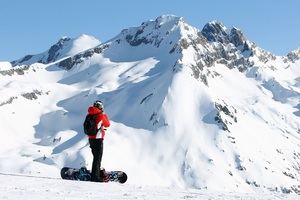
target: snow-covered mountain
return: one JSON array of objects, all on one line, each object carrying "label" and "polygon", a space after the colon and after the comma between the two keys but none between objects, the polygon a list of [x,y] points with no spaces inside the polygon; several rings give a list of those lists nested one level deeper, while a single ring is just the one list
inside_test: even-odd
[{"label": "snow-covered mountain", "polygon": [[100,41],[97,39],[95,37],[83,34],[77,38],[73,39],[68,37],[62,37],[57,43],[53,45],[46,51],[42,53],[35,55],[27,55],[20,59],[11,62],[12,66],[21,65],[30,65],[36,63],[40,63],[47,64],[52,63],[62,58],[75,55],[80,52],[85,50],[96,46],[100,44]]},{"label": "snow-covered mountain", "polygon": [[[300,51],[296,50],[285,56],[276,56],[252,43],[238,28],[226,28],[222,23],[214,21],[207,24],[200,30],[186,23],[183,18],[171,15],[165,15],[153,20],[144,22],[139,26],[126,29],[110,40],[93,47],[97,43],[83,42],[74,51],[67,45],[55,56],[50,56],[50,50],[31,58],[12,62],[11,66],[7,63],[0,63],[1,88],[0,105],[1,116],[0,171],[6,173],[40,174],[44,176],[58,177],[60,168],[65,165],[76,167],[84,165],[91,167],[91,155],[87,140],[83,133],[82,126],[87,107],[96,99],[104,100],[106,112],[113,122],[107,134],[105,141],[103,164],[107,169],[121,169],[129,174],[129,183],[141,185],[162,185],[224,191],[259,191],[264,190],[300,193]],[[63,39],[56,46],[68,42]]]}]

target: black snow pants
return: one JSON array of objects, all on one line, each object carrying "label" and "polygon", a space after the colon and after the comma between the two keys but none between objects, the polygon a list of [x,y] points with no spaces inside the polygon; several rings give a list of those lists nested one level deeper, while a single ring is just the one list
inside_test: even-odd
[{"label": "black snow pants", "polygon": [[90,146],[93,156],[92,170],[91,177],[91,181],[98,182],[102,181],[101,180],[100,177],[100,173],[101,163],[103,152],[103,139],[89,139],[89,142]]}]

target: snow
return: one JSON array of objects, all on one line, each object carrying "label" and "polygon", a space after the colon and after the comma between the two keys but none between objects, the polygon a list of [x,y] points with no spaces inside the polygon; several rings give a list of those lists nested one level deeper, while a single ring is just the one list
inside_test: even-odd
[{"label": "snow", "polygon": [[66,48],[65,53],[61,53],[65,56],[71,56],[81,52],[88,49],[96,46],[100,44],[100,41],[97,39],[95,37],[84,34],[83,34],[78,37],[79,38],[74,39],[72,45],[71,44],[68,50]]},{"label": "snow", "polygon": [[213,200],[236,200],[240,199],[249,200],[253,199],[257,200],[264,199],[262,200],[291,199],[296,199],[297,195],[286,195],[278,193],[262,193],[258,194],[244,193],[229,193],[211,192],[188,189],[188,190],[171,187],[159,187],[141,186],[126,184],[123,185],[114,183],[96,183],[72,181],[41,177],[27,176],[15,174],[13,175],[8,175],[0,174],[1,181],[0,188],[0,199],[16,200],[21,199],[29,199],[33,200],[38,199],[70,199],[74,200],[79,199],[96,199],[133,200],[151,200],[155,199],[164,200],[172,199],[173,200],[190,199]]},{"label": "snow", "polygon": [[[203,40],[199,41],[200,33],[198,29],[187,24],[182,18],[167,15],[143,23],[139,26],[123,30],[119,35],[102,45],[92,36],[83,35],[73,41],[63,37],[64,44],[58,56],[52,63],[30,63],[38,60],[29,60],[27,69],[22,65],[13,67],[8,63],[1,65],[0,100],[0,171],[3,181],[0,185],[0,198],[16,199],[28,194],[25,198],[37,199],[44,195],[48,198],[71,198],[136,199],[186,199],[190,198],[217,199],[292,199],[293,195],[286,196],[281,193],[295,193],[300,190],[299,178],[300,158],[299,136],[300,61],[288,62],[282,57],[271,57],[263,62],[260,56],[269,54],[254,46],[253,55],[249,60],[255,64],[241,72],[237,66],[230,66],[221,62],[215,62],[209,65],[209,61],[225,51],[237,60],[244,58],[246,52],[241,52],[232,44],[225,44]],[[86,183],[59,180],[59,171],[63,166],[78,167],[82,166],[91,167],[92,158],[87,138],[83,133],[82,124],[88,108],[97,99],[101,99],[112,124],[107,132],[104,144],[103,166],[108,170],[121,170],[126,172],[129,178],[126,185]],[[65,71],[60,61],[70,57],[75,64]],[[95,44],[97,49],[105,48],[101,53],[93,49]],[[4,184],[12,178],[16,179],[14,183]],[[17,73],[12,70],[23,69],[22,73]]]},{"label": "snow", "polygon": [[77,54],[83,51],[91,48],[96,46],[100,44],[100,41],[94,37],[84,34],[83,34],[78,37],[72,39],[65,36],[60,39],[57,43],[53,45],[46,51],[42,53],[35,55],[30,55],[26,56],[21,59],[14,61],[14,65],[30,65],[38,62],[41,63],[48,63],[57,61],[68,56],[72,56]]},{"label": "snow", "polygon": [[0,71],[4,70],[8,70],[12,68],[10,67],[12,67],[10,62],[6,62],[2,61],[4,62],[0,61]]}]

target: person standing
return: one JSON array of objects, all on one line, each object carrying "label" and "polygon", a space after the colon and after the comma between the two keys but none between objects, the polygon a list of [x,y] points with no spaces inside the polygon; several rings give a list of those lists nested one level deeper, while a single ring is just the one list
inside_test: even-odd
[{"label": "person standing", "polygon": [[93,105],[88,108],[88,115],[86,116],[92,116],[91,118],[93,119],[96,126],[96,134],[87,134],[88,136],[89,142],[93,157],[92,169],[91,174],[91,181],[98,182],[102,182],[102,178],[103,178],[101,174],[101,164],[103,152],[103,142],[105,135],[106,128],[110,126],[110,122],[107,115],[104,112],[104,108],[103,104],[100,100],[96,100]]}]

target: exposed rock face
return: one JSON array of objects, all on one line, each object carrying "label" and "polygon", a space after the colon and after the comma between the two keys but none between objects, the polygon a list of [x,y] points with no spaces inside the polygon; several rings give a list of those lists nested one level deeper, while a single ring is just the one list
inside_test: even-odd
[{"label": "exposed rock face", "polygon": [[94,55],[95,54],[99,54],[103,52],[103,51],[109,47],[108,43],[103,45],[99,45],[99,46],[81,53],[76,55],[72,57],[67,58],[63,60],[58,63],[58,66],[66,70],[70,70],[71,69],[77,64],[81,63],[86,59]]},{"label": "exposed rock face", "polygon": [[56,58],[60,55],[58,51],[61,50],[66,42],[71,40],[71,38],[65,37],[61,39],[58,42],[52,46],[51,47],[48,52],[48,56],[46,62],[46,63],[50,63],[56,61]]},{"label": "exposed rock face", "polygon": [[58,42],[53,45],[46,51],[42,53],[34,55],[27,55],[24,57],[18,60],[12,61],[11,64],[12,66],[23,65],[31,65],[35,63],[48,64],[55,62],[65,57],[72,56],[85,50],[96,46],[100,44],[100,41],[95,38],[91,36],[85,35],[84,34],[76,38],[62,37]]},{"label": "exposed rock face", "polygon": [[40,54],[36,55],[27,55],[22,58],[23,59],[13,61],[11,62],[12,66],[21,65],[27,64],[28,65],[35,63],[39,63],[46,64],[53,62],[55,62],[59,56],[61,56],[60,52],[64,47],[67,43],[71,41],[71,38],[65,37],[63,37],[55,44],[51,46],[49,50],[45,53]]},{"label": "exposed rock face", "polygon": [[[236,46],[236,47],[243,46],[245,45],[246,41],[246,39],[242,32],[238,29],[236,28],[232,28],[230,32],[229,39],[230,37],[230,42]],[[245,50],[249,50],[249,47],[245,49]]]},{"label": "exposed rock face", "polygon": [[228,106],[224,101],[221,103],[215,103],[216,111],[217,109],[217,114],[215,117],[215,121],[221,126],[224,131],[226,131],[230,132],[229,127],[229,125],[232,125],[233,123],[237,123],[237,117],[235,116],[237,112],[237,111],[234,107],[230,106]]},{"label": "exposed rock face", "polygon": [[222,64],[226,65],[229,69],[236,68],[242,72],[249,68],[254,64],[251,59],[255,52],[255,45],[247,40],[243,34],[239,29],[232,28],[230,32],[228,30],[223,24],[216,22],[212,22],[207,24],[206,24],[202,31],[197,34],[198,37],[193,36],[189,35],[187,40],[183,38],[180,42],[180,46],[182,50],[186,49],[190,46],[194,47],[195,52],[196,64],[193,64],[191,68],[192,68],[195,78],[199,79],[207,85],[208,85],[207,76],[213,76],[218,75],[213,71],[207,69],[217,64]]},{"label": "exposed rock face", "polygon": [[34,92],[29,92],[21,94],[23,97],[29,100],[34,100],[38,99],[38,96],[42,95],[42,91],[36,90],[32,91]]},{"label": "exposed rock face", "polygon": [[289,61],[294,62],[300,59],[300,48],[287,54],[287,57]]},{"label": "exposed rock face", "polygon": [[29,70],[29,66],[25,66],[27,65],[17,68],[10,69],[1,71],[0,72],[1,75],[6,75],[11,76],[15,74],[15,73],[19,75],[24,75],[25,71]]},{"label": "exposed rock face", "polygon": [[226,27],[221,23],[220,22],[212,21],[214,22],[207,23],[203,28],[201,32],[202,32],[203,36],[207,38],[208,41],[213,42],[229,43],[229,40]]}]

